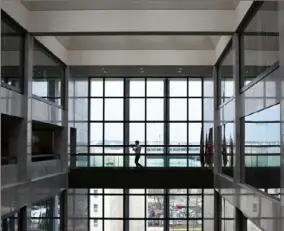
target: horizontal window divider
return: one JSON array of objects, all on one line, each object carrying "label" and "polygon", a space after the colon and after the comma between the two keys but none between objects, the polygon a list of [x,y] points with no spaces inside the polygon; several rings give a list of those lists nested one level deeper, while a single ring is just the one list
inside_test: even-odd
[{"label": "horizontal window divider", "polygon": [[[149,147],[200,147],[200,145],[196,144],[198,145],[189,145],[183,144],[185,145],[170,145],[172,144],[166,145],[147,145],[141,144],[141,147],[146,147],[144,146]],[[91,147],[96,147],[100,148],[105,147],[132,147],[134,144],[131,143],[127,145],[89,145],[90,148]],[[84,147],[89,146],[87,145],[77,145],[77,147]],[[228,144],[227,146],[229,146]]]},{"label": "horizontal window divider", "polygon": [[[189,220],[194,220],[194,221],[198,220],[202,220],[202,217],[196,218],[189,218],[191,217],[185,218],[170,218],[172,217],[164,218],[157,218],[139,217],[129,217],[125,218],[121,217],[116,218],[114,217],[99,217],[81,218],[77,218],[76,216],[75,220],[94,220],[135,220],[140,220],[145,221],[143,220],[150,221],[155,221],[159,220],[161,221],[178,220],[176,221],[180,220],[184,221]],[[232,218],[225,218],[228,219],[234,219]],[[74,219],[73,217],[72,220]]]},{"label": "horizontal window divider", "polygon": [[[122,194],[108,193],[106,194],[102,193],[94,194],[91,193],[87,194],[67,194],[71,196],[73,195],[77,196],[76,195],[95,196],[102,196],[106,195],[107,196],[166,196],[164,195],[173,196],[186,196],[191,197],[192,195],[192,197],[196,196],[200,197],[203,195],[201,194],[142,194],[144,193],[137,194],[139,193],[135,194],[129,194],[131,193],[126,194]],[[212,196],[215,194],[203,194],[206,195],[212,195]]]},{"label": "horizontal window divider", "polygon": [[[137,154],[133,153],[100,153],[92,153],[88,154],[89,153],[85,154],[70,154],[70,156],[74,156],[72,155],[79,156],[134,156]],[[192,153],[179,154],[171,153],[173,154],[161,153],[157,153],[153,154],[149,153],[141,153],[140,156],[151,156],[155,157],[160,156],[168,156],[172,157],[177,156],[175,157],[184,156],[190,156],[199,157],[199,154],[190,154]]]},{"label": "horizontal window divider", "polygon": [[[189,124],[196,123],[202,123],[202,120],[171,120],[167,121],[163,120],[131,120],[127,121],[121,120],[91,120],[88,122],[93,123],[127,123],[131,124],[138,123],[167,123],[165,122],[172,123],[191,123]],[[79,120],[78,123],[80,123]]]},{"label": "horizontal window divider", "polygon": [[282,121],[278,120],[280,121],[275,120],[267,121],[252,121],[254,120],[246,121],[247,120],[243,121],[248,124],[252,123],[255,124],[253,123],[258,124],[264,124],[264,125],[268,123],[279,123]]}]

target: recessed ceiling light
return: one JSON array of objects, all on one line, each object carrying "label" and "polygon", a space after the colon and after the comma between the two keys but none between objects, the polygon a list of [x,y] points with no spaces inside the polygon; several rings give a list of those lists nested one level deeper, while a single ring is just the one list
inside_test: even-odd
[{"label": "recessed ceiling light", "polygon": [[144,73],[143,69],[142,71],[141,69],[140,73]]},{"label": "recessed ceiling light", "polygon": [[181,73],[183,71],[179,70],[178,73]]},{"label": "recessed ceiling light", "polygon": [[182,70],[181,66],[179,69],[180,70]]},{"label": "recessed ceiling light", "polygon": [[103,72],[106,73],[106,71]]}]

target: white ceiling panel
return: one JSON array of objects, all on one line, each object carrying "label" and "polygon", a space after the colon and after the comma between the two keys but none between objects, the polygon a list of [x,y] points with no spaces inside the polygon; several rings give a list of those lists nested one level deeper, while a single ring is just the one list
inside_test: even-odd
[{"label": "white ceiling panel", "polygon": [[152,10],[150,9],[157,10],[198,10],[234,10],[238,4],[239,0],[22,0],[22,2],[27,9],[33,11],[44,11],[67,10]]},{"label": "white ceiling panel", "polygon": [[66,49],[71,50],[214,50],[216,45],[219,40],[220,36],[75,36],[71,37],[67,36],[58,36],[57,39]]}]

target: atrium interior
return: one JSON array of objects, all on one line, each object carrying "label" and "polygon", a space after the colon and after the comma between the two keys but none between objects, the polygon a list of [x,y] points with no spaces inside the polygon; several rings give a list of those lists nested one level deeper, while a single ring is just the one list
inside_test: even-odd
[{"label": "atrium interior", "polygon": [[1,0],[1,120],[1,231],[284,231],[284,142],[282,117],[284,121],[284,89],[284,42],[284,1],[199,0]]}]

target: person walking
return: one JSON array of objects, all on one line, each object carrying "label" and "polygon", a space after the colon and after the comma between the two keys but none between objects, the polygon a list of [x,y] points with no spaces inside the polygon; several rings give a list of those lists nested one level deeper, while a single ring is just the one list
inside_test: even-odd
[{"label": "person walking", "polygon": [[135,143],[135,147],[132,148],[135,153],[135,163],[136,167],[143,167],[139,162],[139,161],[141,154],[141,147],[138,140],[136,140]]}]

